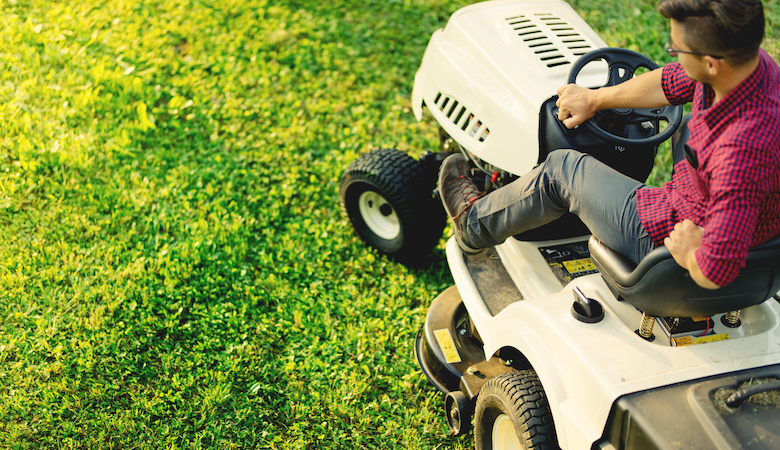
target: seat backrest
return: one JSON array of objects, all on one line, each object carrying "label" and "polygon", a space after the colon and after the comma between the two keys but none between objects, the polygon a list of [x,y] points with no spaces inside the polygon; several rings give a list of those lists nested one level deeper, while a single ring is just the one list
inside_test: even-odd
[{"label": "seat backrest", "polygon": [[711,290],[700,287],[691,278],[688,271],[679,266],[665,247],[657,248],[636,264],[603,244],[596,237],[591,237],[589,243],[592,261],[609,287],[616,296],[649,315],[660,317],[686,317],[707,316],[741,309],[761,303],[780,291],[780,235],[767,242],[750,250],[744,267],[735,281],[722,288]]}]

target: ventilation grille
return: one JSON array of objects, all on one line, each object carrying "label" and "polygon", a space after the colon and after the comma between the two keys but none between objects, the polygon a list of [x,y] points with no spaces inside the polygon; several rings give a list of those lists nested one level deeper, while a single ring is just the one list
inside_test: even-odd
[{"label": "ventilation grille", "polygon": [[[571,64],[566,54],[579,57],[594,49],[578,31],[564,20],[551,13],[537,13],[530,15],[523,15],[511,17],[506,19],[513,32],[519,36],[527,47],[539,57],[541,61],[549,67],[554,67]],[[560,47],[556,42],[561,42],[564,47]],[[554,42],[553,37],[557,37]]]},{"label": "ventilation grille", "polygon": [[434,101],[436,108],[444,114],[446,118],[461,129],[465,133],[479,142],[483,142],[489,137],[490,131],[484,122],[479,119],[457,100],[451,97],[438,93]]}]

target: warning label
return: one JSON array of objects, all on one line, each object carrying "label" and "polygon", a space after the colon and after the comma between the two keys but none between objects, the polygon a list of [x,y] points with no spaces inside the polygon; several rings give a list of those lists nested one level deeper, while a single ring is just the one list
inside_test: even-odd
[{"label": "warning label", "polygon": [[589,273],[593,273],[596,269],[589,258],[585,258],[569,261],[564,261],[563,264],[566,269],[570,274]]},{"label": "warning label", "polygon": [[578,277],[599,272],[591,261],[587,241],[583,241],[570,244],[564,244],[547,247],[540,247],[539,250],[555,275],[562,284],[566,284]]},{"label": "warning label", "polygon": [[451,335],[448,329],[441,329],[437,330],[434,330],[434,334],[448,364],[461,362],[461,359]]},{"label": "warning label", "polygon": [[685,336],[674,338],[673,341],[675,346],[682,346],[700,344],[719,341],[723,340],[730,339],[728,334],[723,333],[721,334],[712,335],[700,337]]}]

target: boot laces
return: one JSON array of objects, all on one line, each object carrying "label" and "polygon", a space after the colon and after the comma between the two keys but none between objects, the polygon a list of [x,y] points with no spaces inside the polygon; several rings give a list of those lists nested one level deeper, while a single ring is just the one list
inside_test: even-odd
[{"label": "boot laces", "polygon": [[466,204],[454,218],[458,217],[471,207],[475,201],[482,197],[483,195],[479,190],[473,180],[471,180],[468,176],[461,173],[459,175],[458,186],[462,202]]}]

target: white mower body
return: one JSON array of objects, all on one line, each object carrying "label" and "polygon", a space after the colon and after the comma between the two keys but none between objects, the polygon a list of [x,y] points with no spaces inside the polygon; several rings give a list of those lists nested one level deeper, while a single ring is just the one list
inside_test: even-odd
[{"label": "white mower body", "polygon": [[[463,147],[487,163],[517,175],[525,173],[539,163],[539,113],[541,104],[555,94],[558,87],[564,85],[571,64],[584,54],[607,46],[567,3],[559,0],[500,0],[475,4],[455,12],[445,27],[433,34],[415,78],[412,100],[414,114],[420,121],[424,104],[443,129]],[[606,66],[594,64],[579,76],[578,83],[589,86],[602,86],[606,79]]]},{"label": "white mower body", "polygon": [[[635,334],[642,314],[630,305],[616,299],[599,274],[584,275],[563,286],[540,253],[540,248],[578,241],[522,242],[510,239],[495,250],[523,299],[512,303],[495,315],[487,309],[490,299],[483,298],[475,285],[464,256],[453,237],[447,244],[447,259],[456,285],[468,313],[484,344],[485,357],[489,360],[502,348],[511,347],[523,354],[537,372],[547,394],[561,449],[589,449],[601,437],[614,402],[623,395],[710,376],[780,363],[780,305],[773,300],[742,310],[742,326],[733,330],[720,324],[720,316],[714,317],[715,329],[699,344],[676,346],[656,327],[657,339],[649,343]],[[605,318],[597,323],[583,323],[574,318],[571,311],[575,286],[604,307]],[[722,442],[718,448],[732,448],[730,442]],[[670,411],[680,405],[669,405]]]}]

